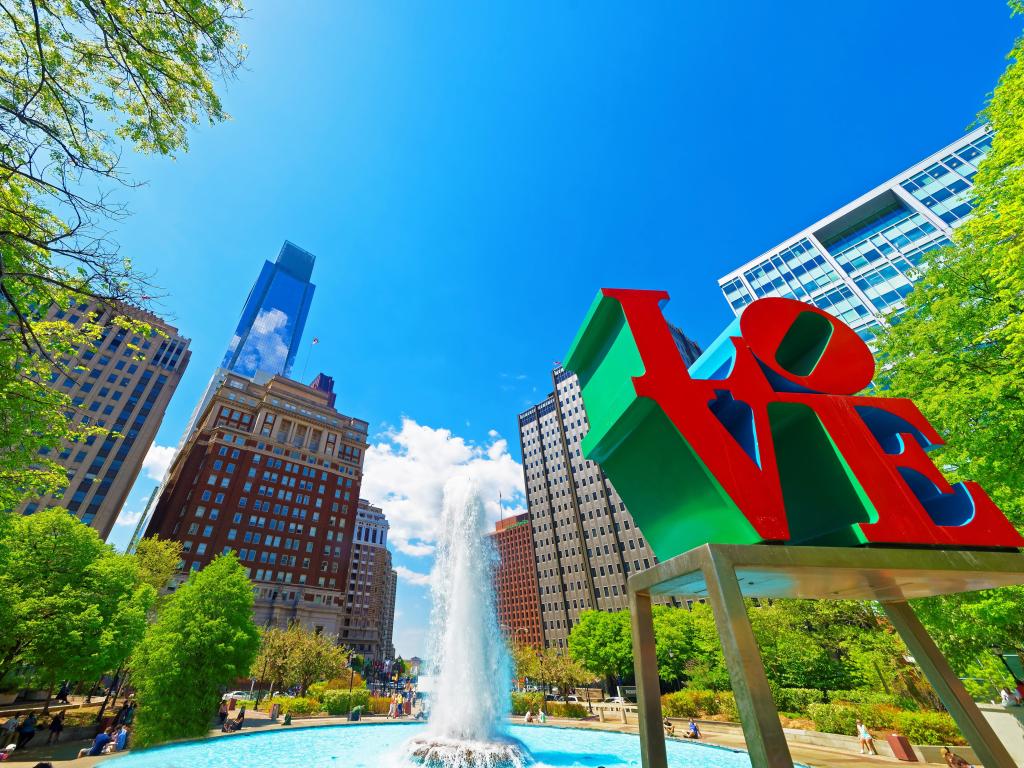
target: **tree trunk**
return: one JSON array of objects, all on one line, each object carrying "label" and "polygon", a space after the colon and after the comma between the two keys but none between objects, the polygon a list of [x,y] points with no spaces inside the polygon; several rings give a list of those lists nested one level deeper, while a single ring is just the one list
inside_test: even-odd
[{"label": "tree trunk", "polygon": [[52,698],[52,694],[54,686],[54,684],[52,681],[47,692],[47,696],[42,714],[47,716],[49,713],[49,709],[50,699]]}]

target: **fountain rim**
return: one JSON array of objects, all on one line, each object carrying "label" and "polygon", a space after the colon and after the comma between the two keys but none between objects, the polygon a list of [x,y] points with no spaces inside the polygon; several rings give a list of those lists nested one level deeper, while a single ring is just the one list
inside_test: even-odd
[{"label": "fountain rim", "polygon": [[[269,737],[280,734],[309,730],[320,730],[334,728],[391,726],[412,727],[419,726],[424,727],[428,724],[423,721],[406,721],[369,720],[359,721],[328,723],[314,723],[306,725],[288,726],[282,729],[261,728],[239,733],[212,734],[205,736],[176,740],[144,748],[131,749],[117,754],[113,758],[127,758],[134,754],[147,755],[166,749],[194,744],[213,742],[225,739],[251,738],[260,736]],[[582,731],[638,738],[638,734],[615,730],[595,729],[577,725],[549,723],[534,728]],[[677,740],[679,744],[691,747],[712,749],[735,753],[749,754],[748,750],[698,741],[687,741]],[[512,721],[510,727],[531,728],[523,723]],[[810,768],[800,763],[794,763],[794,768]]]}]

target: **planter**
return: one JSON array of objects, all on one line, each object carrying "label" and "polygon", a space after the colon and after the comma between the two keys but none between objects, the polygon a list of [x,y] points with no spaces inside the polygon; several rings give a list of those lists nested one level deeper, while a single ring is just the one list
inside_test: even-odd
[{"label": "planter", "polygon": [[11,691],[9,692],[0,692],[0,705],[4,705],[13,704],[16,700],[20,691]]},{"label": "planter", "polygon": [[49,691],[46,689],[30,689],[25,692],[24,699],[27,701],[47,701],[49,697]]}]

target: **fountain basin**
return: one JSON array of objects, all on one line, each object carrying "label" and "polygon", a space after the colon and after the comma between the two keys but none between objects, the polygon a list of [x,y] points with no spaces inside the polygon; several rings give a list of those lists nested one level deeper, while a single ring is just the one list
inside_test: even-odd
[{"label": "fountain basin", "polygon": [[[418,765],[408,753],[409,745],[428,736],[424,724],[368,724],[266,729],[132,752],[112,759],[111,768],[252,768],[259,765],[268,768],[407,768]],[[535,768],[636,768],[641,764],[638,735],[573,728],[516,725],[509,729],[509,736],[524,747]],[[670,740],[667,745],[670,768],[751,768],[747,753],[708,745]]]},{"label": "fountain basin", "polygon": [[427,736],[416,737],[407,744],[407,755],[410,763],[428,768],[524,768],[533,762],[522,745],[510,739],[499,741],[465,741]]}]

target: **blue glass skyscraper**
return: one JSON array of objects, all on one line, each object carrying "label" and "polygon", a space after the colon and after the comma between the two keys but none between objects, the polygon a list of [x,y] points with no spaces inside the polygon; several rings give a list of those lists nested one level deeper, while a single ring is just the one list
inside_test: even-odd
[{"label": "blue glass skyscraper", "polygon": [[288,374],[294,362],[315,289],[310,280],[316,256],[286,240],[275,262],[266,261],[245,303],[239,322],[220,367],[245,376]]}]

